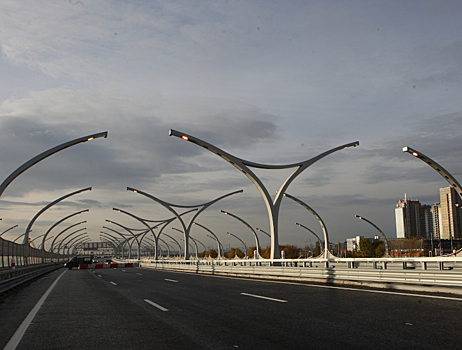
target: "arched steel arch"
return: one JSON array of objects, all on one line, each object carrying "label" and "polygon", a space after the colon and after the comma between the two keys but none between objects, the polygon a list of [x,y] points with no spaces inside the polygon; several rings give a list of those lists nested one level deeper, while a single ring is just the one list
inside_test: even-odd
[{"label": "arched steel arch", "polygon": [[326,226],[320,216],[309,206],[305,203],[299,199],[284,192],[283,196],[291,199],[300,204],[314,215],[320,224],[322,228],[324,235],[324,251],[323,258],[327,259],[332,257],[329,251],[329,240]]},{"label": "arched steel arch", "polygon": [[[251,180],[259,190],[265,202],[267,209],[270,223],[271,233],[271,259],[280,259],[278,239],[278,224],[279,212],[282,199],[282,195],[287,189],[293,180],[311,165],[330,154],[343,149],[351,147],[355,147],[359,145],[359,141],[350,143],[334,148],[306,161],[284,165],[270,165],[251,162],[232,155],[208,143],[193,136],[171,129],[169,133],[170,136],[175,136],[196,144],[214,153],[222,158],[235,167]],[[268,191],[257,175],[250,170],[250,168],[271,169],[282,169],[297,168],[282,184],[273,201]]]},{"label": "arched steel arch", "polygon": [[458,194],[462,200],[462,188],[458,181],[444,168],[432,159],[429,157],[416,150],[406,146],[403,148],[403,152],[409,153],[428,164],[442,176]]},{"label": "arched steel arch", "polygon": [[76,139],[62,144],[48,150],[36,156],[25,163],[19,167],[8,176],[3,182],[0,186],[0,197],[11,182],[22,173],[28,169],[42,160],[60,151],[77,144],[93,140],[94,139],[103,137],[107,138],[108,131],[104,132],[98,133]]},{"label": "arched steel arch", "polygon": [[[173,213],[180,222],[182,226],[184,231],[185,247],[184,251],[185,255],[185,260],[189,260],[189,245],[188,247],[189,239],[189,234],[192,224],[198,216],[202,212],[213,204],[220,200],[235,194],[244,192],[241,190],[232,192],[205,203],[194,205],[177,205],[163,201],[145,192],[129,187],[128,186],[126,190],[135,192],[145,196],[155,201],[163,206],[168,210]],[[186,225],[181,217],[174,208],[196,208],[201,207],[189,222],[188,227]]]}]

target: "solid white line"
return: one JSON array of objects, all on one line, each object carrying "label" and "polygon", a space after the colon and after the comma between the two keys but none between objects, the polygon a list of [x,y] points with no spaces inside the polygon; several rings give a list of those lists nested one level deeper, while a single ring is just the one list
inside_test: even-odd
[{"label": "solid white line", "polygon": [[144,301],[153,306],[161,310],[162,311],[167,311],[169,310],[153,302],[148,299],[144,299]]},{"label": "solid white line", "polygon": [[110,281],[111,284],[116,285],[118,285],[114,282]]},{"label": "solid white line", "polygon": [[176,280],[168,279],[163,279],[166,281],[175,282],[175,283],[179,281]]},{"label": "solid white line", "polygon": [[284,300],[278,299],[262,296],[251,294],[245,293],[241,293],[241,295],[251,296],[252,297],[264,299],[278,302],[287,302],[287,300]]},{"label": "solid white line", "polygon": [[45,293],[40,299],[25,319],[12,337],[4,348],[4,350],[15,350],[35,316],[46,299],[61,277],[67,270],[66,268],[58,277],[48,289]]}]

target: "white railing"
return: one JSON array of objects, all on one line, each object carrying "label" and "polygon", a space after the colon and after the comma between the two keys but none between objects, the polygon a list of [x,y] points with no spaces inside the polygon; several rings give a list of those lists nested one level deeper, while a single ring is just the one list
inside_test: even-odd
[{"label": "white railing", "polygon": [[462,257],[457,257],[440,258],[406,258],[400,259],[396,258],[368,259],[305,259],[287,260],[246,259],[236,260],[232,259],[226,260],[175,260],[141,261],[139,266],[149,268],[188,271],[198,273],[223,274],[271,279],[284,279],[304,281],[313,281],[340,284],[370,285],[382,288],[393,288],[397,285],[432,286],[462,288]]}]

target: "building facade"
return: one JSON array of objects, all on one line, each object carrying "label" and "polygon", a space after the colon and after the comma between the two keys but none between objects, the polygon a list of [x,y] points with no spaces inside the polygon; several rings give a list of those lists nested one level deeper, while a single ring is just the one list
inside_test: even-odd
[{"label": "building facade", "polygon": [[462,210],[462,202],[459,196],[455,190],[452,187],[440,188],[440,191],[440,237],[442,239],[447,239],[462,238],[461,212]]}]

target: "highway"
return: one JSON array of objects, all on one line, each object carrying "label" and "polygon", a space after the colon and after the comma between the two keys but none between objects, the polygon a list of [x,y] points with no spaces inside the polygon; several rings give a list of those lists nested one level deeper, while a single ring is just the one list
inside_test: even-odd
[{"label": "highway", "polygon": [[[462,298],[440,295],[419,295],[409,293],[280,282],[183,273],[137,268],[91,270],[59,269],[0,300],[0,349],[173,349],[422,349],[457,349],[462,345],[461,325]],[[24,325],[24,321],[47,291],[48,295],[38,309],[30,324]]]}]

